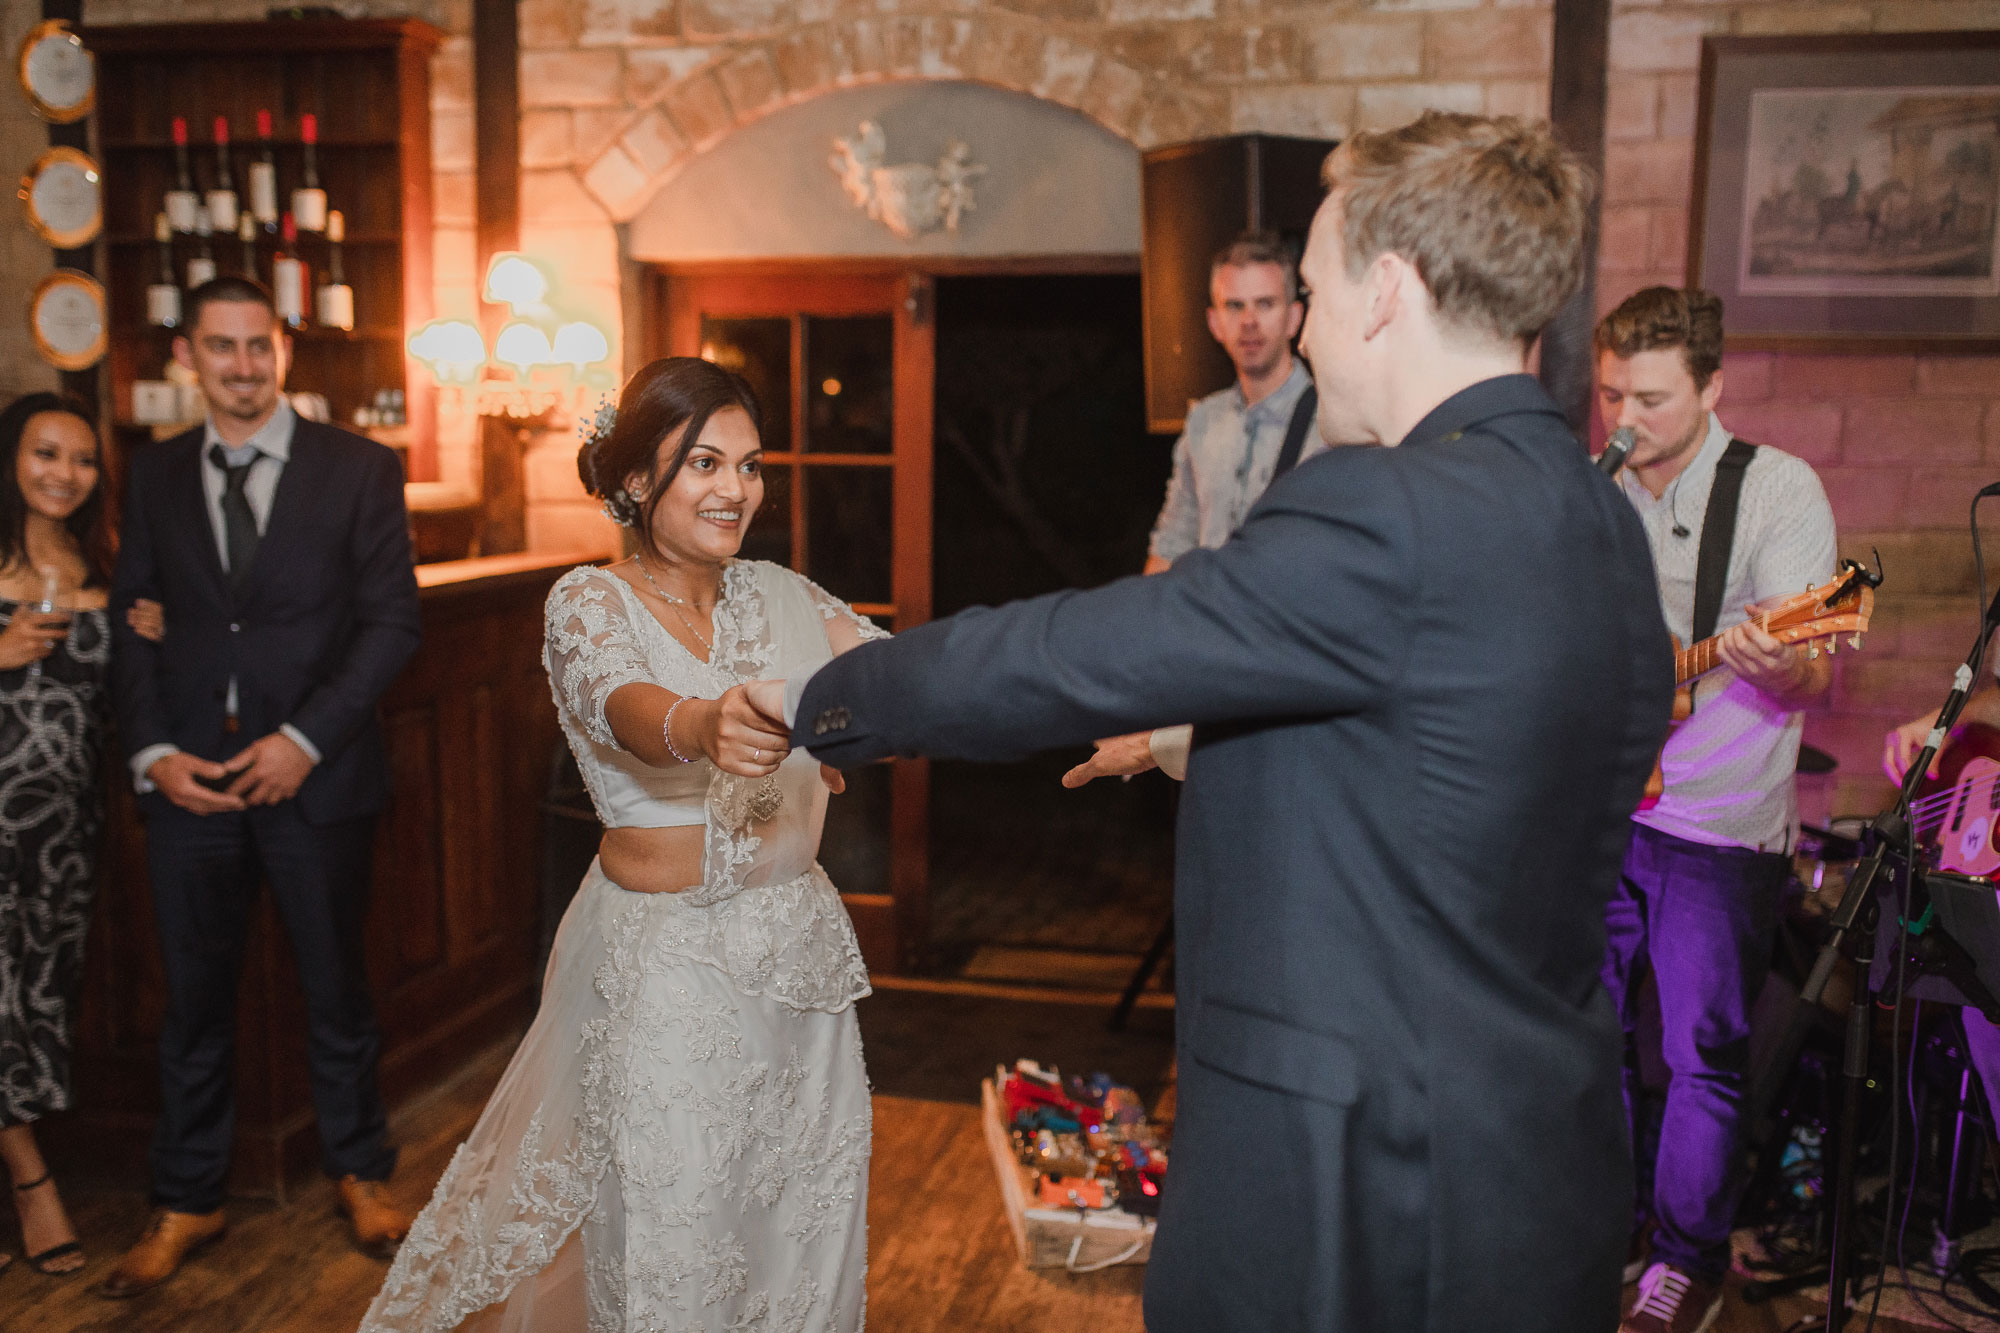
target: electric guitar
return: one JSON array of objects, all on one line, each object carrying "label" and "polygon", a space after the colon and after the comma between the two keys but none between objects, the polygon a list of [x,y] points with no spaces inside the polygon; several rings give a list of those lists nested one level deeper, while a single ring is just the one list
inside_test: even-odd
[{"label": "electric guitar", "polygon": [[[1872,612],[1875,590],[1881,576],[1854,560],[1846,560],[1835,579],[1765,608],[1758,616],[1757,625],[1783,645],[1806,644],[1809,657],[1834,653],[1844,635],[1851,649],[1860,649]],[[1720,666],[1720,632],[1683,649],[1675,640],[1675,693],[1672,724],[1677,726],[1693,713],[1692,683]],[[1639,809],[1656,804],[1664,788],[1663,773],[1657,759]]]},{"label": "electric guitar", "polygon": [[1937,846],[1939,868],[1967,875],[1990,876],[2000,869],[2000,846],[1996,846],[1996,831],[2000,831],[2000,730],[1981,724],[1967,724],[1955,729],[1939,763],[1940,777],[1920,783],[1911,805],[1911,829],[1918,844]]}]

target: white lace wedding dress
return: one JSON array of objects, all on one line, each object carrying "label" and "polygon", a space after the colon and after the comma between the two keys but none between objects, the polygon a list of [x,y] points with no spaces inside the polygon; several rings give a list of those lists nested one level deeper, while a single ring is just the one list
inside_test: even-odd
[{"label": "white lace wedding dress", "polygon": [[852,1003],[870,989],[851,926],[834,887],[814,860],[828,796],[809,755],[796,750],[772,780],[735,779],[703,761],[675,770],[652,770],[615,746],[603,705],[619,685],[646,680],[683,695],[713,698],[740,681],[808,671],[830,657],[829,622],[846,642],[883,633],[807,580],[774,564],[736,561],[725,568],[710,661],[699,661],[666,632],[622,579],[598,568],[577,568],[554,585],[547,603],[547,660],[562,725],[605,826],[704,823],[704,882],[681,893],[639,894],[616,887],[594,863],[559,928],[537,1016],[478,1122],[411,1230],[361,1326],[364,1333],[427,1333],[461,1327],[487,1333],[633,1333],[674,1330],[846,1333],[863,1325],[870,1102]]}]

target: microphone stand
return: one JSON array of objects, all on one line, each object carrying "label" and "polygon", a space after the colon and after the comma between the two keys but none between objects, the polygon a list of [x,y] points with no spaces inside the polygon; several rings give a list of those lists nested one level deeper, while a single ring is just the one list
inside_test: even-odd
[{"label": "microphone stand", "polygon": [[1874,886],[1892,849],[1900,854],[1907,871],[1915,867],[1915,851],[1908,818],[1912,798],[1963,709],[1982,663],[1987,641],[2000,622],[2000,593],[1996,593],[1965,662],[1955,672],[1953,685],[1921,752],[1906,771],[1896,798],[1870,825],[1872,845],[1828,921],[1828,933],[1800,995],[1781,1050],[1795,1054],[1813,1020],[1813,1013],[1844,948],[1857,970],[1849,1005],[1843,1061],[1843,1090],[1832,1230],[1829,1245],[1826,1310],[1823,1316],[1798,1321],[1788,1333],[1814,1328],[1836,1333],[1844,1326],[1851,1264],[1854,1167],[1858,1149],[1860,1101],[1867,1074],[1870,1025],[1868,978],[1879,908]]}]

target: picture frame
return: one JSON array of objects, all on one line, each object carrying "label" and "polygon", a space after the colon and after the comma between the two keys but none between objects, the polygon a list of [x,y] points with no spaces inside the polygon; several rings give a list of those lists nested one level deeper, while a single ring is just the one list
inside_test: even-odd
[{"label": "picture frame", "polygon": [[1701,60],[1686,282],[1714,292],[1724,301],[1729,347],[1741,350],[2000,353],[2000,31],[1705,38]]}]

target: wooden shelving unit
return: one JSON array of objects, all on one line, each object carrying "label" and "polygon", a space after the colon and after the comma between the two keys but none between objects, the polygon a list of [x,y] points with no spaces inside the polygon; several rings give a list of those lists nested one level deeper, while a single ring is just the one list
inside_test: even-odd
[{"label": "wooden shelving unit", "polygon": [[[207,190],[216,174],[211,128],[217,115],[229,118],[234,182],[247,207],[247,168],[262,146],[256,135],[257,111],[270,111],[281,210],[302,172],[301,115],[319,118],[318,174],[331,206],[345,214],[344,275],[355,291],[356,328],[350,332],[313,327],[296,332],[289,388],[326,395],[336,422],[346,424],[384,388],[404,391],[409,419],[407,460],[412,480],[435,477],[435,402],[429,376],[406,373],[405,334],[432,316],[433,290],[429,59],[444,34],[416,20],[311,20],[86,27],[80,33],[98,59],[97,154],[104,173],[105,265],[112,331],[108,365],[112,413],[122,423],[130,423],[132,381],[162,375],[173,333],[146,323],[144,296],[159,267],[152,222],[175,175],[171,128],[175,116],[187,118],[196,190]],[[233,236],[216,236],[212,245],[220,273],[241,272],[241,243]],[[318,281],[328,254],[324,236],[305,234],[298,248]],[[268,284],[274,244],[260,240],[257,277]],[[175,238],[177,273],[196,249],[192,237]],[[120,437],[142,438],[147,428],[120,424]]]}]

